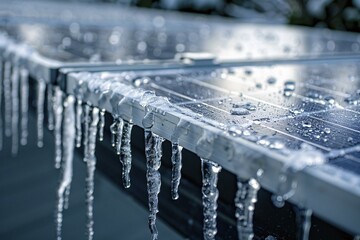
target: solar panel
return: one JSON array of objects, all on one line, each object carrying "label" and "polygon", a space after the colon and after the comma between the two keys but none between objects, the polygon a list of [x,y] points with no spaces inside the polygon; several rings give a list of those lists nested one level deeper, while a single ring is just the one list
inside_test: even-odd
[{"label": "solar panel", "polygon": [[[305,148],[316,151],[326,158],[326,164],[304,169],[297,174],[297,190],[290,200],[312,209],[319,215],[348,229],[356,230],[359,216],[353,211],[359,203],[357,199],[360,193],[359,129],[356,125],[360,117],[357,102],[359,98],[359,61],[331,61],[327,63],[296,64],[269,66],[168,70],[113,73],[95,73],[91,75],[85,73],[69,74],[66,90],[72,95],[78,87],[74,82],[89,81],[89,88],[92,93],[85,99],[94,105],[120,115],[124,120],[131,120],[140,127],[146,111],[141,105],[141,97],[152,92],[159,98],[159,102],[154,101],[155,122],[152,131],[169,140],[180,120],[190,123],[188,135],[179,137],[179,144],[205,158],[209,158],[240,177],[245,178],[254,177],[259,169],[263,169],[263,176],[260,180],[261,184],[275,192],[279,189],[279,176],[286,166],[302,161],[298,154]],[[111,103],[111,97],[117,94],[130,99],[125,106],[114,107]],[[133,98],[116,87],[119,83],[132,86],[139,91]],[[321,203],[330,201],[339,209],[335,214],[326,207],[320,207]],[[317,184],[307,185],[314,181],[328,186],[322,186],[321,195],[313,196],[314,192],[319,191]],[[109,92],[101,87],[112,83],[115,90]],[[338,190],[342,191],[341,195],[336,196]],[[163,101],[162,97],[166,97],[169,102]],[[106,93],[105,97],[101,94],[103,89]],[[306,155],[310,158],[315,156]]]},{"label": "solar panel", "polygon": [[[210,191],[211,196],[218,196],[216,188],[217,174],[222,167],[236,175],[240,180],[251,179],[248,185],[241,186],[254,193],[242,200],[254,205],[258,184],[276,194],[274,202],[280,206],[279,196],[304,208],[311,209],[319,216],[352,233],[358,233],[360,217],[354,209],[360,209],[360,156],[359,119],[360,84],[359,35],[331,31],[237,22],[229,20],[188,15],[186,19],[181,15],[124,8],[123,12],[107,8],[76,6],[70,11],[67,6],[51,4],[41,16],[36,14],[38,6],[25,5],[21,7],[12,5],[2,8],[2,30],[7,33],[0,36],[0,52],[4,59],[5,100],[8,105],[12,97],[18,98],[17,91],[8,91],[18,83],[18,67],[27,70],[38,82],[38,134],[41,139],[44,114],[45,82],[55,85],[56,94],[47,99],[54,99],[67,123],[74,123],[74,96],[86,104],[83,111],[80,104],[76,112],[85,111],[85,125],[89,127],[85,132],[97,133],[97,124],[103,126],[104,109],[118,117],[111,129],[120,141],[122,128],[131,129],[132,123],[145,128],[146,139],[153,148],[145,150],[151,155],[151,150],[159,147],[164,139],[172,141],[179,155],[179,146],[184,147],[202,157],[203,174],[208,176],[204,184],[203,192]],[[159,157],[157,153],[148,171],[148,175],[157,176]],[[95,152],[92,148],[88,157],[91,176]],[[150,190],[149,194],[153,200],[160,186],[147,183],[155,188]],[[74,126],[67,124],[65,137],[71,138]],[[204,233],[215,236],[214,221]],[[216,212],[216,197],[208,209],[204,212]],[[67,94],[63,110],[61,100],[62,96],[59,86]],[[87,142],[95,143],[94,134],[90,134]],[[65,144],[64,148],[71,159],[70,146]],[[156,215],[156,209],[151,208],[151,221]],[[152,223],[152,234],[157,234]],[[215,219],[207,214],[206,219]],[[22,80],[19,87],[25,87]],[[10,81],[10,68],[13,75]],[[11,123],[9,116],[6,125]]]}]

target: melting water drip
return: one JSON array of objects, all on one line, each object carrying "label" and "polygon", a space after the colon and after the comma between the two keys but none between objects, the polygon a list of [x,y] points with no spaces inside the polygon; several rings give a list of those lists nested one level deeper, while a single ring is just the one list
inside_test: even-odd
[{"label": "melting water drip", "polygon": [[217,201],[219,193],[217,188],[218,174],[221,170],[221,166],[215,163],[205,159],[201,159],[202,171],[202,183],[203,181],[202,191],[203,211],[204,217],[203,228],[204,240],[214,240],[217,233],[216,219],[217,217]]},{"label": "melting water drip", "polygon": [[89,105],[87,104],[84,105],[83,113],[82,118],[83,116],[84,128],[83,140],[84,152],[84,162],[86,162],[87,158],[89,143],[88,145],[89,140],[89,136],[90,120],[90,112],[91,110]]},{"label": "melting water drip", "polygon": [[289,97],[292,96],[295,90],[295,82],[293,81],[286,81],[284,84],[283,94],[285,97]]},{"label": "melting water drip", "polygon": [[54,93],[53,110],[55,116],[54,117],[55,122],[54,123],[54,128],[55,156],[55,168],[59,169],[61,164],[62,150],[62,143],[61,128],[62,124],[63,106],[63,94],[59,87],[55,87],[54,89]]},{"label": "melting water drip", "polygon": [[53,94],[53,87],[49,85],[47,89],[47,108],[48,124],[48,128],[50,131],[54,130],[54,124],[55,126],[54,119],[54,114],[53,103],[54,99]]},{"label": "melting water drip", "polygon": [[297,231],[297,239],[302,240],[308,240],[311,226],[311,222],[312,210],[303,208],[298,208],[300,207],[295,206],[295,210],[297,225],[298,230]]},{"label": "melting water drip", "polygon": [[81,127],[82,119],[83,110],[82,105],[82,101],[78,99],[76,105],[76,146],[78,149],[81,145],[82,131]]},{"label": "melting water drip", "polygon": [[181,152],[182,152],[183,147],[179,146],[180,145],[176,142],[173,142],[172,145],[172,154],[171,158],[172,164],[172,171],[171,190],[172,199],[176,201],[179,197],[178,190],[180,183],[181,178],[182,158]]},{"label": "melting water drip", "polygon": [[123,128],[123,132],[121,142],[120,160],[122,164],[122,178],[123,184],[125,188],[129,188],[131,184],[130,179],[130,175],[132,159],[131,148],[131,133],[133,125],[133,124],[128,122],[124,122]]},{"label": "melting water drip", "polygon": [[158,239],[158,231],[156,225],[156,215],[158,212],[158,194],[160,193],[161,183],[161,176],[159,170],[161,165],[162,149],[162,145],[163,139],[157,135],[152,132],[149,128],[145,128],[145,150],[147,162],[147,171],[146,176],[147,180],[148,200],[150,214],[149,215],[149,226],[152,236],[152,240]]},{"label": "melting water drip", "polygon": [[239,240],[248,240],[253,239],[254,235],[253,230],[253,216],[255,208],[255,204],[257,201],[257,193],[260,188],[260,185],[256,179],[251,179],[245,182],[238,178],[237,184],[238,188],[235,199],[236,213],[235,215],[237,219],[237,224],[238,236]]},{"label": "melting water drip", "polygon": [[19,68],[16,64],[13,68],[12,77],[12,87],[11,92],[12,104],[12,108],[11,120],[12,126],[11,130],[12,134],[12,146],[11,151],[13,156],[17,155],[18,151],[19,137],[18,139],[19,132],[18,130],[19,114]]},{"label": "melting water drip", "polygon": [[63,148],[63,152],[64,152],[61,171],[61,178],[57,193],[56,223],[57,240],[62,240],[62,228],[63,216],[64,204],[68,201],[69,191],[72,180],[73,172],[73,156],[75,141],[75,120],[74,103],[75,99],[71,96],[68,96],[64,103],[64,120],[63,137],[64,141]]},{"label": "melting water drip", "polygon": [[28,132],[28,111],[29,91],[29,87],[28,78],[29,72],[25,69],[21,69],[20,74],[20,84],[21,104],[21,137],[20,142],[23,146],[27,144]]},{"label": "melting water drip", "polygon": [[12,133],[11,132],[11,112],[12,112],[11,108],[12,104],[11,89],[11,70],[12,66],[10,62],[6,61],[4,65],[3,83],[4,85],[4,111],[5,117],[4,115],[5,121],[5,136],[10,137]]},{"label": "melting water drip", "polygon": [[45,94],[46,86],[44,81],[43,80],[39,80],[37,83],[37,108],[37,146],[40,148],[44,147],[43,146],[43,135],[44,131],[43,127],[44,121],[44,108]]},{"label": "melting water drip", "polygon": [[85,155],[87,167],[86,190],[87,215],[87,230],[88,240],[92,240],[94,235],[94,231],[93,227],[94,223],[93,216],[93,207],[94,195],[93,197],[94,189],[94,176],[96,165],[96,159],[95,155],[96,141],[97,132],[99,120],[99,108],[94,107],[91,112],[91,121],[89,125],[88,131],[88,139],[87,143],[88,145],[86,148],[88,152]]},{"label": "melting water drip", "polygon": [[105,111],[103,108],[100,112],[99,125],[99,141],[103,141],[104,134],[105,120]]}]

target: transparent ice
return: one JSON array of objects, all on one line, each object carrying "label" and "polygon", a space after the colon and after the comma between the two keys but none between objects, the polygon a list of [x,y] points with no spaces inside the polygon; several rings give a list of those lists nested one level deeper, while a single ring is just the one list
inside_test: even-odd
[{"label": "transparent ice", "polygon": [[94,223],[93,217],[94,185],[94,176],[96,165],[96,159],[95,155],[96,141],[99,119],[99,108],[94,107],[91,112],[91,121],[89,125],[88,134],[88,139],[87,143],[88,145],[86,148],[88,152],[85,155],[87,167],[86,190],[87,215],[87,232],[88,240],[92,240],[94,235],[94,231],[93,227]]},{"label": "transparent ice", "polygon": [[11,62],[5,60],[3,73],[3,77],[4,105],[4,111],[5,117],[4,115],[5,125],[5,136],[10,137],[11,135],[11,115],[12,111],[11,109],[12,105],[11,88],[11,72],[12,66]]},{"label": "transparent ice", "polygon": [[13,68],[11,80],[12,80],[12,87],[11,91],[12,105],[11,110],[12,108],[11,120],[12,144],[11,151],[13,156],[16,156],[18,152],[19,140],[19,131],[18,127],[19,119],[19,66],[14,64]]},{"label": "transparent ice", "polygon": [[43,138],[44,130],[43,126],[44,122],[44,107],[45,95],[46,85],[44,81],[40,79],[40,80],[37,81],[37,104],[36,102],[37,110],[37,146],[40,148],[44,147],[43,146]]},{"label": "transparent ice", "polygon": [[238,188],[236,194],[235,200],[236,212],[237,224],[238,236],[239,240],[249,240],[253,239],[254,235],[253,230],[253,216],[255,208],[255,204],[257,201],[257,193],[260,188],[259,182],[255,179],[251,179],[248,181],[244,181],[238,177],[237,184]]},{"label": "transparent ice", "polygon": [[124,121],[122,139],[121,138],[121,143],[120,160],[122,164],[122,176],[123,184],[125,188],[129,188],[131,184],[130,179],[130,175],[132,159],[131,148],[131,133],[133,125],[132,123]]},{"label": "transparent ice", "polygon": [[54,114],[53,103],[54,99],[53,94],[53,88],[50,84],[47,89],[47,121],[48,125],[47,126],[50,131],[54,130]]},{"label": "transparent ice", "polygon": [[29,106],[28,108],[29,95],[29,91],[28,74],[29,76],[28,70],[24,69],[23,67],[20,71],[20,85],[21,105],[21,118],[20,122],[21,126],[20,142],[23,146],[27,144],[28,134],[28,112]]},{"label": "transparent ice", "polygon": [[62,151],[62,141],[61,130],[63,114],[63,94],[59,87],[55,87],[54,90],[53,113],[54,112],[54,128],[55,156],[55,168],[59,169],[61,165]]},{"label": "transparent ice", "polygon": [[64,116],[63,141],[63,160],[61,166],[61,178],[57,194],[56,222],[57,236],[57,240],[62,240],[62,230],[63,214],[64,204],[65,200],[69,193],[65,192],[69,191],[72,180],[73,170],[73,156],[75,141],[75,124],[74,99],[72,96],[68,96],[64,103]]},{"label": "transparent ice", "polygon": [[217,201],[219,194],[217,187],[218,175],[222,168],[216,163],[210,161],[206,159],[201,159],[202,171],[202,190],[203,212],[204,219],[203,222],[203,232],[205,240],[214,240],[217,233],[217,225],[216,221],[217,217]]}]

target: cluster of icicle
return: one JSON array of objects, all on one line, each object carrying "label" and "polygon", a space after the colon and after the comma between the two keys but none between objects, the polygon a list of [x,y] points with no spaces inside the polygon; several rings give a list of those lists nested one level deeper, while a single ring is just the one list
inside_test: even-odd
[{"label": "cluster of icicle", "polygon": [[[135,88],[127,83],[82,73],[77,76],[79,80],[75,86],[73,96],[64,94],[59,87],[47,85],[43,79],[38,79],[36,83],[37,137],[37,147],[43,147],[44,122],[45,116],[44,106],[47,105],[47,121],[48,129],[54,131],[55,153],[55,167],[60,170],[60,180],[57,195],[56,220],[57,240],[61,239],[61,233],[63,217],[63,210],[68,208],[70,190],[72,178],[72,165],[74,148],[83,145],[84,153],[84,161],[87,166],[86,191],[87,215],[87,233],[88,239],[93,239],[94,232],[93,227],[94,174],[96,166],[95,150],[97,137],[102,142],[105,123],[105,103],[110,102],[109,110],[113,113],[114,121],[110,128],[112,136],[112,143],[123,167],[122,173],[124,188],[130,188],[131,150],[132,111],[128,101],[137,101],[145,110],[145,114],[142,124],[145,130],[145,148],[147,167],[146,171],[149,205],[149,226],[153,239],[157,239],[156,216],[158,212],[158,196],[161,185],[161,178],[159,170],[161,163],[163,138],[153,133],[151,129],[154,124],[154,116],[157,111],[164,115],[163,109],[169,108],[170,104],[166,98],[158,97],[154,93]],[[0,61],[0,108],[4,98],[4,125],[0,115],[0,151],[3,145],[3,132],[13,140],[11,150],[13,155],[17,155],[19,142],[22,146],[27,144],[28,130],[28,102],[29,94],[28,71],[17,61],[11,61],[3,57]],[[217,231],[216,224],[216,216],[218,192],[217,187],[218,174],[222,167],[206,159],[202,159],[204,222],[204,239],[215,239]],[[254,179],[244,181],[239,179],[235,203],[237,208],[236,213],[239,239],[253,239],[252,221],[259,183]],[[321,164],[325,161],[317,152],[310,149],[305,149],[296,155],[298,166],[290,165],[285,168],[280,180],[279,190],[273,199],[276,206],[281,207],[287,199],[293,195],[296,187],[296,182],[293,178],[296,172],[308,166]],[[176,200],[179,196],[178,192],[181,176],[181,154],[182,148],[179,144],[179,137],[187,127],[187,121],[180,120],[171,138],[172,144],[172,155],[171,160],[173,165],[171,187],[172,198]],[[305,209],[299,209],[298,215],[302,222],[301,239],[307,239],[310,226],[311,210]],[[94,93],[99,93],[96,107],[91,105],[89,96]],[[315,159],[311,162],[305,162],[309,159]]]}]

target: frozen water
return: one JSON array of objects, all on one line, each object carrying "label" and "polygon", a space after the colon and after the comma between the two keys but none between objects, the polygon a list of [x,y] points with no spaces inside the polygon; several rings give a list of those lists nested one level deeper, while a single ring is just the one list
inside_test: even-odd
[{"label": "frozen water", "polygon": [[12,110],[11,109],[12,105],[11,90],[11,74],[12,64],[8,61],[7,60],[4,64],[3,82],[4,86],[3,88],[4,94],[4,111],[5,117],[4,115],[5,123],[5,135],[8,137],[12,136],[11,135],[11,114]]},{"label": "frozen water", "polygon": [[179,197],[178,190],[181,178],[182,158],[182,157],[181,153],[183,148],[176,142],[173,142],[172,145],[172,155],[171,159],[172,163],[172,171],[171,190],[172,198],[173,200],[177,200]]},{"label": "frozen water", "polygon": [[76,146],[78,149],[81,145],[82,131],[81,127],[82,121],[83,108],[82,107],[82,102],[81,100],[77,99],[76,106]]},{"label": "frozen water", "polygon": [[239,240],[249,240],[253,239],[254,235],[253,230],[253,216],[255,208],[255,204],[257,201],[257,193],[260,188],[259,182],[255,179],[251,179],[248,181],[243,181],[242,179],[238,179],[237,184],[238,188],[235,199],[236,212],[237,224],[238,236]]},{"label": "frozen water", "polygon": [[63,140],[64,140],[63,147],[63,152],[64,152],[62,164],[61,178],[57,194],[56,222],[57,235],[57,239],[60,240],[62,239],[62,230],[63,212],[65,199],[68,198],[69,191],[72,179],[73,171],[73,156],[75,140],[75,119],[74,104],[75,100],[72,96],[68,96],[64,103],[64,117]]},{"label": "frozen water", "polygon": [[99,141],[103,141],[104,132],[105,122],[105,109],[101,109],[100,113],[99,124]]},{"label": "frozen water", "polygon": [[53,104],[54,120],[55,120],[54,124],[55,152],[55,168],[60,168],[61,163],[62,151],[62,139],[61,132],[63,109],[63,94],[59,87],[55,87],[54,90],[54,99]]},{"label": "frozen water", "polygon": [[19,132],[18,128],[19,118],[19,72],[19,66],[18,65],[14,65],[11,79],[12,81],[12,87],[11,91],[12,105],[11,123],[12,127],[11,129],[12,135],[12,146],[11,151],[13,156],[17,155],[18,151],[19,139]]},{"label": "frozen water", "polygon": [[23,68],[20,71],[20,85],[21,105],[21,138],[20,142],[23,146],[27,144],[28,132],[28,107],[29,95],[29,91],[28,74],[29,76],[28,70],[27,70]]},{"label": "frozen water", "polygon": [[84,105],[82,117],[83,118],[82,122],[84,123],[83,142],[84,150],[84,162],[86,162],[87,158],[89,143],[89,137],[90,119],[90,113],[91,109],[89,105],[87,103]]},{"label": "frozen water", "polygon": [[163,139],[157,135],[152,132],[149,128],[145,128],[145,149],[147,164],[147,174],[146,172],[148,195],[148,202],[150,214],[149,215],[149,226],[152,236],[152,240],[158,239],[158,231],[156,225],[156,215],[158,212],[158,195],[160,191],[161,183],[161,176],[159,170],[161,165],[162,149],[162,145]]},{"label": "frozen water", "polygon": [[202,180],[203,184],[202,189],[203,213],[204,217],[203,224],[203,232],[205,240],[214,240],[217,233],[216,218],[217,220],[217,201],[219,193],[217,189],[218,174],[221,170],[221,167],[215,163],[205,159],[201,159],[202,169]]},{"label": "frozen water", "polygon": [[304,169],[304,168],[324,164],[327,160],[323,153],[315,149],[311,146],[306,144],[302,144],[300,150],[294,152],[285,164],[281,174],[280,173],[279,180],[278,189],[276,194],[272,196],[272,201],[276,207],[283,207],[287,199],[294,195],[297,187],[296,173]]},{"label": "frozen water", "polygon": [[130,173],[132,160],[131,147],[131,133],[133,125],[132,123],[124,121],[123,129],[123,133],[121,141],[123,141],[121,143],[120,160],[122,164],[122,176],[123,184],[125,188],[129,188],[131,183],[130,180]]},{"label": "frozen water", "polygon": [[93,216],[93,205],[94,195],[93,197],[94,189],[94,176],[96,165],[96,159],[95,155],[96,141],[97,132],[99,120],[99,108],[94,107],[91,112],[91,121],[89,125],[88,131],[87,151],[85,155],[87,167],[86,190],[87,215],[87,232],[88,240],[92,240],[94,235],[94,231],[93,227],[94,223]]},{"label": "frozen water", "polygon": [[117,118],[116,121],[116,136],[115,147],[117,155],[120,155],[121,151],[122,139],[123,130],[124,122],[121,118]]},{"label": "frozen water", "polygon": [[47,109],[48,123],[48,128],[50,131],[54,130],[54,114],[53,103],[54,99],[53,94],[53,88],[50,84],[47,89]]},{"label": "frozen water", "polygon": [[311,226],[311,222],[312,210],[308,209],[300,208],[296,206],[295,209],[295,210],[297,225],[298,230],[297,231],[297,239],[302,240],[308,240]]},{"label": "frozen water", "polygon": [[182,157],[181,153],[183,148],[178,144],[179,137],[182,135],[187,134],[189,126],[189,122],[185,121],[186,120],[181,119],[178,123],[171,137],[172,145],[172,155],[171,159],[172,163],[172,172],[171,189],[172,199],[175,200],[179,198],[178,190],[180,183],[181,179]]},{"label": "frozen water", "polygon": [[37,104],[36,102],[37,110],[37,146],[40,148],[44,147],[43,146],[43,137],[44,131],[43,127],[44,121],[44,108],[45,94],[46,86],[44,81],[40,79],[37,83]]}]

